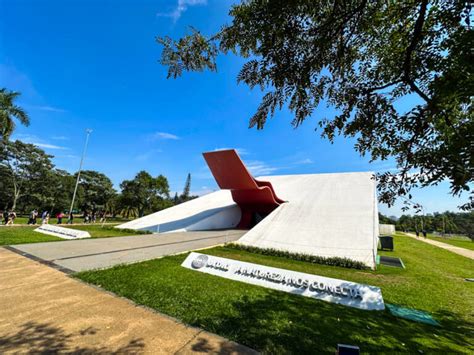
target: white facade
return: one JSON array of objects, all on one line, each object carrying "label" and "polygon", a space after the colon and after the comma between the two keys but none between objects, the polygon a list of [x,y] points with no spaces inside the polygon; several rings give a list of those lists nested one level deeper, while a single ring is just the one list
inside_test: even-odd
[{"label": "white facade", "polygon": [[391,235],[395,234],[395,225],[389,224],[379,224],[379,235]]},{"label": "white facade", "polygon": [[240,220],[241,214],[240,208],[236,205],[232,199],[230,191],[226,190],[221,190],[186,202],[123,224],[116,228],[122,228],[138,230],[146,230],[159,233],[174,232],[209,230],[235,228],[238,224]]},{"label": "white facade", "polygon": [[[239,239],[238,243],[264,248],[272,248],[305,253],[327,257],[344,257],[362,262],[375,269],[375,263],[379,231],[377,202],[376,197],[376,183],[371,172],[356,173],[316,174],[259,177],[260,180],[271,182],[278,197],[288,202],[284,203]],[[157,232],[165,232],[235,228],[240,220],[240,209],[233,201],[229,191],[221,190],[124,224],[118,227]]]},{"label": "white facade", "polygon": [[375,262],[378,239],[378,213],[376,197],[376,184],[372,173],[339,173],[337,174],[318,174],[263,177],[262,180],[270,181],[279,197],[287,201],[237,241],[243,244],[266,248],[272,248],[317,255],[328,257],[344,257],[362,262],[375,269]]}]

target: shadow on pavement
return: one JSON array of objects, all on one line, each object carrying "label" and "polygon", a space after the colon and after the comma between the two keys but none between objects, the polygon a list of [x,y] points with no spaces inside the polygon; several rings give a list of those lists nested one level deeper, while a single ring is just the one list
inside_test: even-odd
[{"label": "shadow on pavement", "polygon": [[14,334],[0,337],[0,353],[19,353],[42,354],[72,353],[77,354],[99,354],[103,355],[112,354],[138,354],[143,352],[145,345],[142,339],[134,339],[124,346],[114,349],[108,348],[104,346],[80,346],[76,345],[80,337],[97,334],[98,329],[91,327],[82,330],[77,333],[67,333],[62,329],[46,323],[29,322],[22,325],[20,330]]}]

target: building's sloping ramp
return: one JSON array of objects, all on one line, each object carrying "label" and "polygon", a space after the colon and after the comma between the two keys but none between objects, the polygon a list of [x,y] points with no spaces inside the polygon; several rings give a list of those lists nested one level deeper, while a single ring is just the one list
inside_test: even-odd
[{"label": "building's sloping ramp", "polygon": [[288,202],[279,207],[242,237],[238,243],[265,248],[272,248],[318,255],[326,257],[344,257],[363,262],[374,269],[375,265],[378,231],[378,213],[375,189],[376,184],[372,173],[355,173],[322,174],[275,176],[262,177],[272,183],[276,192]]},{"label": "building's sloping ramp", "polygon": [[146,230],[158,233],[223,229],[235,228],[240,221],[241,213],[239,208],[232,199],[230,191],[226,190],[221,190],[209,194],[149,215],[117,226],[117,228],[140,230]]}]

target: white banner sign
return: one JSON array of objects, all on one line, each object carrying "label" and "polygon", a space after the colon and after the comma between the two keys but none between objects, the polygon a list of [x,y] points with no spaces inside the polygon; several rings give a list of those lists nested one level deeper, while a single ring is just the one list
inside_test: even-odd
[{"label": "white banner sign", "polygon": [[181,265],[181,266],[194,270],[230,279],[299,295],[367,310],[381,310],[385,308],[380,288],[376,287],[342,280],[266,266],[192,252]]},{"label": "white banner sign", "polygon": [[61,227],[53,225],[45,224],[34,230],[36,231],[45,234],[51,235],[65,239],[78,239],[89,238],[91,237],[88,232],[74,229]]}]

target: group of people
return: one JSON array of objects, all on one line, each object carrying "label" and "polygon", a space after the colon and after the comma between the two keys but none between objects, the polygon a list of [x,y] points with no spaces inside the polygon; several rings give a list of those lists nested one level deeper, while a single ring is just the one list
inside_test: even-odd
[{"label": "group of people", "polygon": [[[37,220],[39,215],[41,219],[41,224],[49,224],[50,216],[50,212],[46,210],[41,213],[41,217],[38,211],[35,209],[30,213],[27,225],[35,225],[37,224]],[[59,212],[56,216],[57,220],[57,224],[62,224],[62,219],[63,219],[65,215],[63,212]]]},{"label": "group of people", "polygon": [[105,211],[99,211],[93,210],[90,212],[86,210],[85,209],[83,216],[84,223],[96,223],[98,217],[100,222],[101,223],[105,222],[106,218],[106,214]]},{"label": "group of people", "polygon": [[[423,236],[425,239],[427,238],[427,234],[426,230],[422,230],[422,232],[421,232]],[[417,229],[416,232],[416,236],[419,237],[420,233]]]},{"label": "group of people", "polygon": [[[83,223],[96,223],[98,217],[101,224],[106,221],[106,211],[98,211],[94,210],[90,212],[85,209],[83,216]],[[37,209],[30,212],[27,224],[30,225],[36,225],[38,218],[41,218],[41,224],[48,224],[51,216],[49,211],[45,210],[40,214]],[[3,218],[3,225],[13,225],[15,218],[16,220],[17,214],[13,211],[4,210],[1,214]],[[74,218],[73,213],[66,214],[61,211],[56,214],[57,224],[62,224],[64,219],[64,218],[68,217],[67,223],[72,225]]]}]

